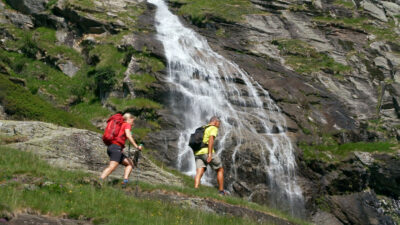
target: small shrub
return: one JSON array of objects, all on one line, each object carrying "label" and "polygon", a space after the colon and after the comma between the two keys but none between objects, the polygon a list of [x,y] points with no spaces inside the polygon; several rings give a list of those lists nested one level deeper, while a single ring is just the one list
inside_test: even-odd
[{"label": "small shrub", "polygon": [[95,91],[97,95],[100,99],[104,98],[106,93],[110,91],[116,83],[117,82],[116,77],[115,79],[116,74],[114,69],[110,67],[104,67],[102,68],[93,70],[89,72],[89,76],[93,76],[94,78],[96,90]]},{"label": "small shrub", "polygon": [[37,53],[39,50],[39,49],[36,43],[28,33],[27,35],[25,35],[23,39],[23,43],[24,43],[21,49],[22,52],[29,57],[34,58],[35,58]]}]

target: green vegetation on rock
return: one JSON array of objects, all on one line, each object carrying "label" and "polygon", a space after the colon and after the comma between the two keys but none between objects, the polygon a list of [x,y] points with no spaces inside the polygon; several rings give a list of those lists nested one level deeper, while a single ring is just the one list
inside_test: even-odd
[{"label": "green vegetation on rock", "polygon": [[98,57],[99,61],[96,65],[96,68],[103,68],[108,67],[114,70],[117,76],[120,80],[123,76],[124,71],[125,72],[127,68],[124,64],[124,60],[126,59],[126,53],[117,49],[114,45],[110,44],[104,44],[102,45],[96,45],[91,51],[90,50],[89,57]]},{"label": "green vegetation on rock", "polygon": [[41,95],[44,99],[48,99],[54,103],[60,105],[64,104],[70,95],[70,89],[71,85],[70,81],[71,79],[60,71],[52,67],[47,64],[40,61],[29,58],[21,54],[14,52],[8,52],[0,49],[0,63],[4,63],[9,70],[9,73],[14,77],[22,79],[26,82],[26,85],[32,94],[37,94]]},{"label": "green vegetation on rock", "polygon": [[108,117],[111,113],[107,108],[103,107],[100,101],[93,101],[91,102],[82,102],[71,107],[71,112],[78,115],[88,121],[90,121],[93,119],[100,118],[104,118]]},{"label": "green vegetation on rock", "polygon": [[342,6],[349,9],[355,9],[355,5],[354,5],[353,1],[349,0],[335,0],[334,3],[335,5]]},{"label": "green vegetation on rock", "polygon": [[146,98],[123,99],[119,98],[110,98],[109,100],[110,104],[111,104],[116,107],[117,111],[125,111],[130,109],[137,110],[157,110],[162,108],[162,106],[158,103]]},{"label": "green vegetation on rock", "polygon": [[220,20],[228,22],[238,22],[242,20],[244,15],[251,14],[258,14],[263,12],[259,10],[248,0],[232,0],[228,1],[222,0],[172,0],[171,2],[176,4],[181,5],[179,9],[179,14],[184,15],[188,15],[195,24],[199,24],[204,23],[210,20]]},{"label": "green vegetation on rock", "polygon": [[299,146],[303,151],[303,155],[305,160],[319,160],[329,162],[337,161],[342,159],[350,155],[351,153],[357,151],[374,153],[372,152],[388,153],[392,153],[396,152],[399,146],[396,144],[388,142],[359,142],[355,143],[347,143],[339,145],[340,144],[320,145],[308,145],[302,144]]},{"label": "green vegetation on rock", "polygon": [[29,49],[27,56],[35,58],[38,53],[46,53],[41,57],[49,57],[55,59],[60,59],[59,64],[63,61],[69,60],[73,62],[76,66],[81,66],[84,61],[81,55],[74,49],[62,44],[57,43],[56,30],[44,27],[40,27],[33,30],[24,30],[11,26],[6,26],[8,32],[9,30],[16,40],[8,40],[6,43],[9,48],[16,50],[20,49],[24,52],[27,51],[23,49]]},{"label": "green vegetation on rock", "polygon": [[64,126],[81,128],[96,131],[98,130],[95,127],[86,121],[63,110],[56,108],[51,104],[32,94],[27,90],[19,85],[15,84],[8,80],[8,77],[0,74],[0,90],[2,90],[0,93],[0,100],[1,104],[5,107],[7,114],[11,115],[12,119],[19,119],[23,120],[25,119],[42,121],[49,122]]},{"label": "green vegetation on rock", "polygon": [[338,25],[351,28],[356,29],[362,30],[368,33],[376,36],[377,40],[382,40],[400,43],[400,38],[395,31],[396,26],[394,21],[392,19],[387,23],[378,25],[371,20],[367,18],[363,17],[355,17],[347,18],[349,17],[339,18],[335,18],[328,16],[317,16],[319,17],[314,17],[314,21],[321,23],[335,24]]},{"label": "green vegetation on rock", "polygon": [[134,89],[138,91],[142,91],[146,92],[150,91],[149,86],[156,81],[156,78],[146,73],[144,74],[134,74],[130,76],[130,78],[132,81],[134,85]]},{"label": "green vegetation on rock", "polygon": [[[54,216],[66,216],[73,219],[84,219],[90,221],[94,224],[215,224],[257,224],[246,219],[227,216],[220,216],[193,209],[187,209],[166,202],[134,198],[122,190],[111,185],[105,185],[100,189],[95,186],[92,181],[97,181],[98,178],[91,174],[78,171],[67,171],[52,167],[33,154],[0,146],[0,171],[0,182],[2,186],[0,190],[0,210],[14,212],[29,208],[43,214]],[[141,183],[141,187],[146,186]]]},{"label": "green vegetation on rock", "polygon": [[282,55],[284,55],[287,64],[289,64],[296,72],[304,74],[308,74],[313,72],[322,71],[336,75],[341,75],[350,71],[352,67],[341,64],[337,62],[332,58],[325,53],[317,52],[312,46],[308,44],[303,41],[295,39],[280,39],[272,41],[272,44],[277,45]]}]

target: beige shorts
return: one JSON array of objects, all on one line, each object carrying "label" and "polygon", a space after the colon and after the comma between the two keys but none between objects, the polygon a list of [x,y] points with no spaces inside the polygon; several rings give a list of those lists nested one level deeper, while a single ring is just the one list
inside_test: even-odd
[{"label": "beige shorts", "polygon": [[212,169],[216,170],[222,167],[222,165],[220,157],[214,153],[212,155],[212,159],[210,163],[207,163],[208,154],[196,155],[195,154],[195,159],[196,167],[197,169],[202,168],[206,168],[208,164],[209,165],[213,168]]}]

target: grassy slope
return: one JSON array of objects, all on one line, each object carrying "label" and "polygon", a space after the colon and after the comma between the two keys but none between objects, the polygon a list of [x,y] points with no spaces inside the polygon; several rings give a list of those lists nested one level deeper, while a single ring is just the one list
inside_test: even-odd
[{"label": "grassy slope", "polygon": [[[59,108],[67,109],[71,113],[87,121],[107,117],[113,112],[102,105],[97,92],[95,71],[100,71],[105,68],[109,68],[115,75],[115,81],[114,88],[121,90],[123,77],[130,56],[134,54],[145,74],[135,74],[133,78],[134,88],[139,94],[141,98],[139,103],[144,104],[150,103],[143,112],[142,106],[130,106],[136,103],[128,100],[121,100],[124,104],[116,106],[117,110],[124,111],[132,109],[136,115],[150,121],[151,127],[158,127],[156,112],[161,106],[146,98],[146,94],[152,94],[154,90],[148,87],[156,81],[153,73],[164,69],[164,64],[158,59],[150,55],[145,49],[141,52],[137,52],[130,49],[122,49],[118,48],[124,35],[129,35],[133,31],[124,31],[120,33],[99,38],[99,43],[88,46],[82,46],[87,49],[88,57],[94,57],[98,59],[95,65],[88,65],[82,55],[74,49],[66,45],[57,42],[56,31],[50,28],[40,27],[30,30],[24,30],[9,24],[1,24],[0,28],[5,29],[13,38],[7,40],[4,46],[0,46],[0,68],[5,68],[9,75],[23,80],[33,96],[37,96]],[[62,73],[53,63],[49,63],[48,59],[61,61],[69,60],[81,68],[72,79]],[[41,116],[40,120],[71,126],[75,126],[74,124],[57,121],[48,118],[53,117],[46,114],[48,116]],[[32,114],[43,109],[35,109],[35,104],[28,107],[20,106],[32,110]],[[144,11],[139,7],[130,7],[129,12],[137,10],[136,14]],[[34,119],[38,117],[22,117],[26,114],[21,114],[17,119]],[[37,58],[39,52],[45,52],[46,58]],[[141,132],[147,134],[148,130]],[[13,94],[18,95],[18,91]]]},{"label": "grassy slope", "polygon": [[[33,154],[0,146],[0,186],[0,197],[0,211],[17,211],[21,209],[28,208],[38,211],[42,214],[48,214],[54,216],[66,215],[71,218],[91,220],[95,224],[219,224],[254,224],[254,222],[241,218],[237,218],[206,213],[198,210],[186,209],[160,201],[137,199],[127,195],[121,189],[106,185],[99,189],[83,181],[89,177],[97,179],[94,175],[76,171],[65,171],[50,166]],[[145,189],[161,188],[148,184],[141,183],[141,187]],[[207,195],[206,197],[216,197],[209,192],[208,188],[204,188],[200,192]]]},{"label": "grassy slope", "polygon": [[70,127],[70,126],[97,131],[95,127],[86,121],[63,110],[56,108],[51,104],[32,94],[24,88],[9,81],[8,77],[0,74],[0,101],[2,105],[6,108],[6,112],[11,115],[15,119],[23,119],[36,120],[50,122],[61,125]]}]

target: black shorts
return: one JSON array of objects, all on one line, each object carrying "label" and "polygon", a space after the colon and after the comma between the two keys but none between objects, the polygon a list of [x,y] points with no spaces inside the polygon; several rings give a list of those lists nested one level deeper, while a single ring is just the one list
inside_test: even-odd
[{"label": "black shorts", "polygon": [[122,151],[121,147],[115,144],[111,144],[113,145],[108,146],[107,151],[108,156],[110,157],[110,161],[115,161],[121,164],[124,159],[127,158],[122,152]]}]

